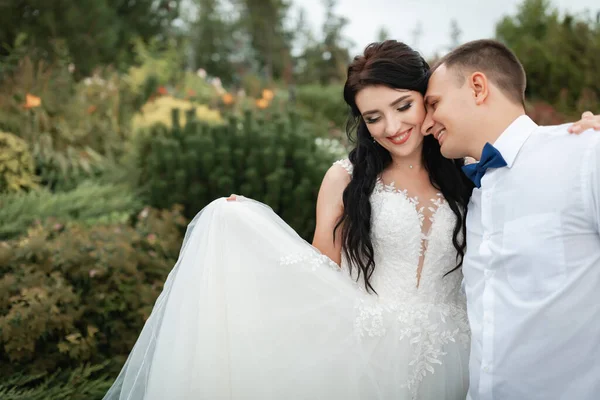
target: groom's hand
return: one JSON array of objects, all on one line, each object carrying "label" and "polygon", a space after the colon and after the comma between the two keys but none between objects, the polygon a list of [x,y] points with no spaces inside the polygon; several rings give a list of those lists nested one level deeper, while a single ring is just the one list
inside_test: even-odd
[{"label": "groom's hand", "polygon": [[578,134],[589,129],[593,129],[600,132],[600,115],[594,115],[591,111],[587,111],[582,114],[581,119],[573,124],[573,125],[569,127],[568,131],[571,133]]}]

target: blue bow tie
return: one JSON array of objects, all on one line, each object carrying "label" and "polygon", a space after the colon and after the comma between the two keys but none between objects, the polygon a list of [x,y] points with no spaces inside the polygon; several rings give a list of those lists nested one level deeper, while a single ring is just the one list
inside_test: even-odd
[{"label": "blue bow tie", "polygon": [[498,150],[488,142],[484,147],[480,161],[477,163],[469,164],[462,167],[462,169],[466,176],[472,180],[477,188],[481,188],[481,180],[488,168],[500,168],[508,165]]}]

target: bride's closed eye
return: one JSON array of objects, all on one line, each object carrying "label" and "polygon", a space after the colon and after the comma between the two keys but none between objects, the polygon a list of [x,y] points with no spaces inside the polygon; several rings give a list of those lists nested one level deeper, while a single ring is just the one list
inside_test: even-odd
[{"label": "bride's closed eye", "polygon": [[398,108],[397,110],[402,112],[407,110],[411,108],[413,104],[414,103],[407,103],[407,104],[403,106]]},{"label": "bride's closed eye", "polygon": [[[397,111],[402,112],[409,110],[413,105],[412,101],[396,109]],[[368,124],[373,124],[379,121],[380,119],[380,117],[366,117],[368,118],[364,118],[365,123]]]}]

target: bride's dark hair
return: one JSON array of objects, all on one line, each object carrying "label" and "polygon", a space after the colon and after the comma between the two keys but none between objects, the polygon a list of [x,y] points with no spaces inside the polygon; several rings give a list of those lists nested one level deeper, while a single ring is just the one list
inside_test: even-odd
[{"label": "bride's dark hair", "polygon": [[[369,281],[375,269],[373,244],[371,238],[371,205],[369,199],[374,189],[377,178],[392,161],[388,151],[374,142],[354,100],[358,92],[367,86],[380,85],[395,89],[413,90],[425,95],[430,72],[429,65],[418,53],[405,44],[390,39],[380,43],[373,43],[366,48],[363,55],[357,56],[349,66],[347,80],[344,87],[344,99],[349,106],[351,115],[346,128],[348,137],[356,145],[349,155],[353,168],[352,178],[343,194],[344,211],[334,230],[342,226],[342,238],[343,252],[349,262],[351,271],[356,267],[358,272],[357,281],[362,274],[366,291],[374,290]],[[457,252],[457,266],[451,272],[459,268],[462,264],[465,252],[465,227],[466,209],[473,186],[460,168],[463,164],[463,160],[450,160],[442,156],[438,142],[431,134],[424,138],[422,157],[423,164],[428,172],[431,184],[442,193],[456,217],[452,240]]]}]

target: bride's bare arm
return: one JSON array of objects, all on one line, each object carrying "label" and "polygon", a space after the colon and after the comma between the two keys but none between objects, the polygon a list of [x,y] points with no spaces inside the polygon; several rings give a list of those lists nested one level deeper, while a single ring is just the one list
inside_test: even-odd
[{"label": "bride's bare arm", "polygon": [[343,212],[343,204],[342,195],[344,190],[350,181],[350,177],[347,171],[342,167],[338,165],[333,165],[326,173],[320,188],[317,201],[316,214],[316,226],[312,245],[340,266],[341,262],[341,254],[342,250],[341,237],[341,226],[337,229],[334,240],[333,231]]}]

